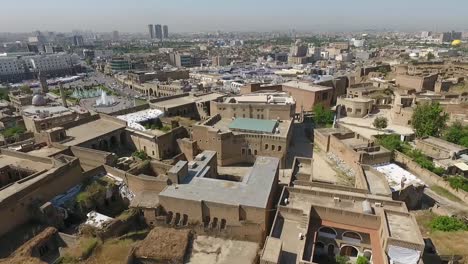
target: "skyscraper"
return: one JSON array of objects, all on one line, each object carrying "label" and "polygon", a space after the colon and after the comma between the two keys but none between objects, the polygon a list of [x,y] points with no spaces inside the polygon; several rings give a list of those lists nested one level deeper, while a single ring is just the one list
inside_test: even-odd
[{"label": "skyscraper", "polygon": [[115,30],[112,32],[112,37],[114,41],[119,40],[119,32]]},{"label": "skyscraper", "polygon": [[166,25],[164,25],[163,28],[163,35],[164,39],[167,39],[169,34],[168,30],[168,26]]},{"label": "skyscraper", "polygon": [[148,27],[149,35],[151,39],[154,39],[154,28],[153,24],[149,24]]},{"label": "skyscraper", "polygon": [[158,39],[162,39],[163,35],[162,34],[162,26],[160,24],[156,24],[155,27],[155,37]]}]

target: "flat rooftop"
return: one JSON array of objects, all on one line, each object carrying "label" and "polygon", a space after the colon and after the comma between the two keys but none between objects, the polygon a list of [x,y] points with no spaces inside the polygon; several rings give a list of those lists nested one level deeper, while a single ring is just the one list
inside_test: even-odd
[{"label": "flat rooftop", "polygon": [[265,120],[246,118],[235,118],[237,119],[233,120],[229,126],[229,129],[234,130],[238,130],[247,132],[266,133],[270,133],[268,134],[274,133],[274,130],[278,123],[277,121],[269,120]]},{"label": "flat rooftop", "polygon": [[6,166],[11,166],[21,168],[38,172],[43,170],[47,170],[52,168],[54,164],[50,163],[47,163],[39,161],[35,161],[31,159],[22,158],[14,156],[2,154],[0,154],[0,168],[2,168]]},{"label": "flat rooftop", "polygon": [[163,100],[156,102],[150,104],[160,107],[169,108],[177,107],[189,104],[196,103],[201,103],[216,100],[225,96],[224,94],[218,93],[208,93],[210,94],[199,95],[201,96],[189,95],[185,96],[176,98],[172,98],[165,100]]},{"label": "flat rooftop", "polygon": [[273,185],[277,179],[277,175],[279,170],[279,159],[271,157],[257,157],[256,161],[248,175],[243,178],[242,182],[236,182],[202,177],[202,174],[196,172],[196,175],[192,175],[191,181],[185,184],[180,184],[176,186],[172,185],[168,186],[160,193],[160,197],[170,197],[180,199],[201,201],[201,200],[237,206],[242,205],[262,208],[266,208]]},{"label": "flat rooftop", "polygon": [[101,136],[126,127],[125,125],[114,122],[110,120],[100,118],[96,120],[83,124],[67,129],[66,132],[67,136],[73,138],[72,140],[63,143],[63,145],[69,146],[73,146],[81,144]]},{"label": "flat rooftop", "polygon": [[[215,123],[212,127],[217,130],[221,132],[232,132],[233,134],[248,133],[253,133],[257,134],[261,133],[271,135],[282,137],[286,137],[288,133],[291,121],[287,120],[284,120],[277,123],[277,129],[279,130],[274,131],[280,133],[271,134],[273,129],[269,132],[264,132],[257,130],[258,131],[253,130],[247,131],[248,130],[242,131],[237,131],[237,129],[231,130],[230,126],[233,122],[240,118],[238,118],[233,121],[232,119],[222,119]],[[269,121],[268,126],[271,126],[272,122],[276,122],[278,121],[268,120],[250,119],[254,121],[243,122],[241,121],[239,125],[243,125],[247,126],[247,123],[255,127],[258,121]],[[265,129],[267,128],[267,123],[259,122],[265,125]]]},{"label": "flat rooftop", "polygon": [[404,214],[396,212],[385,210],[385,214],[390,234],[390,237],[406,241],[420,244],[423,243],[419,238],[421,237],[419,229],[417,228],[417,224],[409,214]]},{"label": "flat rooftop", "polygon": [[388,183],[384,175],[379,172],[374,170],[370,168],[365,168],[364,166],[364,173],[367,180],[369,189],[372,194],[389,195],[392,193]]},{"label": "flat rooftop", "polygon": [[264,93],[254,93],[237,96],[225,98],[223,102],[226,103],[241,103],[246,104],[244,103],[263,104],[276,104],[280,105],[293,104],[295,103],[295,99],[284,92],[272,92],[268,93],[262,92]]},{"label": "flat rooftop", "polygon": [[307,82],[297,81],[291,81],[281,84],[284,86],[292,87],[295,88],[312,92],[315,92],[328,90],[332,90],[332,87],[322,86]]},{"label": "flat rooftop", "polygon": [[468,148],[452,143],[447,141],[439,138],[431,137],[426,137],[428,138],[419,139],[422,141],[431,144],[435,145],[446,150],[455,152],[459,152],[467,149]]}]

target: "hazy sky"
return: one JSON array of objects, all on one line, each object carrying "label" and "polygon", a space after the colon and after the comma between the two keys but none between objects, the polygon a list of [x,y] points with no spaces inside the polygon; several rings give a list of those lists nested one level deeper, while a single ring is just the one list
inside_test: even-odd
[{"label": "hazy sky", "polygon": [[210,31],[217,30],[253,31],[287,30],[292,29],[314,31],[375,29],[390,28],[406,30],[418,30],[422,29],[433,30],[468,29],[468,0],[315,0],[145,0],[0,0],[0,32],[30,32],[34,30],[69,31],[73,29],[88,29],[100,32],[115,30],[123,32],[146,32],[146,24],[167,24],[172,32]]}]

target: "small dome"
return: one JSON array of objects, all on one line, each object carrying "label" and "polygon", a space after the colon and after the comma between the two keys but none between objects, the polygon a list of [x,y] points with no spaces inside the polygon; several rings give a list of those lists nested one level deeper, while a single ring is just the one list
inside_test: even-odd
[{"label": "small dome", "polygon": [[37,106],[42,106],[46,104],[47,103],[46,100],[42,94],[37,94],[33,96],[32,101],[32,105]]},{"label": "small dome", "polygon": [[460,46],[462,44],[461,40],[452,40],[454,41],[450,44],[453,46]]}]

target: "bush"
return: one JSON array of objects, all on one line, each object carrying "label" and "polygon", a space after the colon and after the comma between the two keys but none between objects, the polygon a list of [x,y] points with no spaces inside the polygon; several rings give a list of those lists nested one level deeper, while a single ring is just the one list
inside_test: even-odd
[{"label": "bush", "polygon": [[451,187],[457,190],[461,189],[462,190],[468,192],[468,179],[465,178],[461,176],[452,176],[454,177],[450,177],[447,179]]},{"label": "bush", "polygon": [[24,128],[17,126],[9,128],[8,128],[2,131],[1,134],[6,138],[12,137],[14,136],[18,136],[24,133],[25,133],[26,130]]},{"label": "bush", "polygon": [[325,108],[323,104],[319,103],[313,107],[314,117],[315,124],[321,126],[333,124],[334,115],[332,111],[328,108]]},{"label": "bush", "polygon": [[335,263],[340,264],[347,264],[351,263],[348,261],[350,260],[349,257],[340,255],[337,255],[335,258]]},{"label": "bush", "polygon": [[407,146],[407,143],[401,141],[399,135],[395,135],[393,134],[391,135],[381,135],[377,136],[377,142],[381,145],[387,149],[391,151],[397,150],[398,151],[403,152]]},{"label": "bush", "polygon": [[367,258],[363,256],[359,256],[356,261],[356,264],[368,264],[369,262]]},{"label": "bush", "polygon": [[433,230],[437,230],[447,232],[457,231],[460,230],[468,230],[468,225],[466,224],[462,221],[456,218],[447,216],[440,216],[435,218],[431,221],[430,226]]},{"label": "bush", "polygon": [[142,160],[148,160],[150,159],[148,155],[143,151],[135,151],[132,155],[133,157],[138,158]]},{"label": "bush", "polygon": [[378,117],[374,120],[373,125],[374,127],[378,129],[383,129],[387,127],[388,125],[388,119],[385,117]]}]

